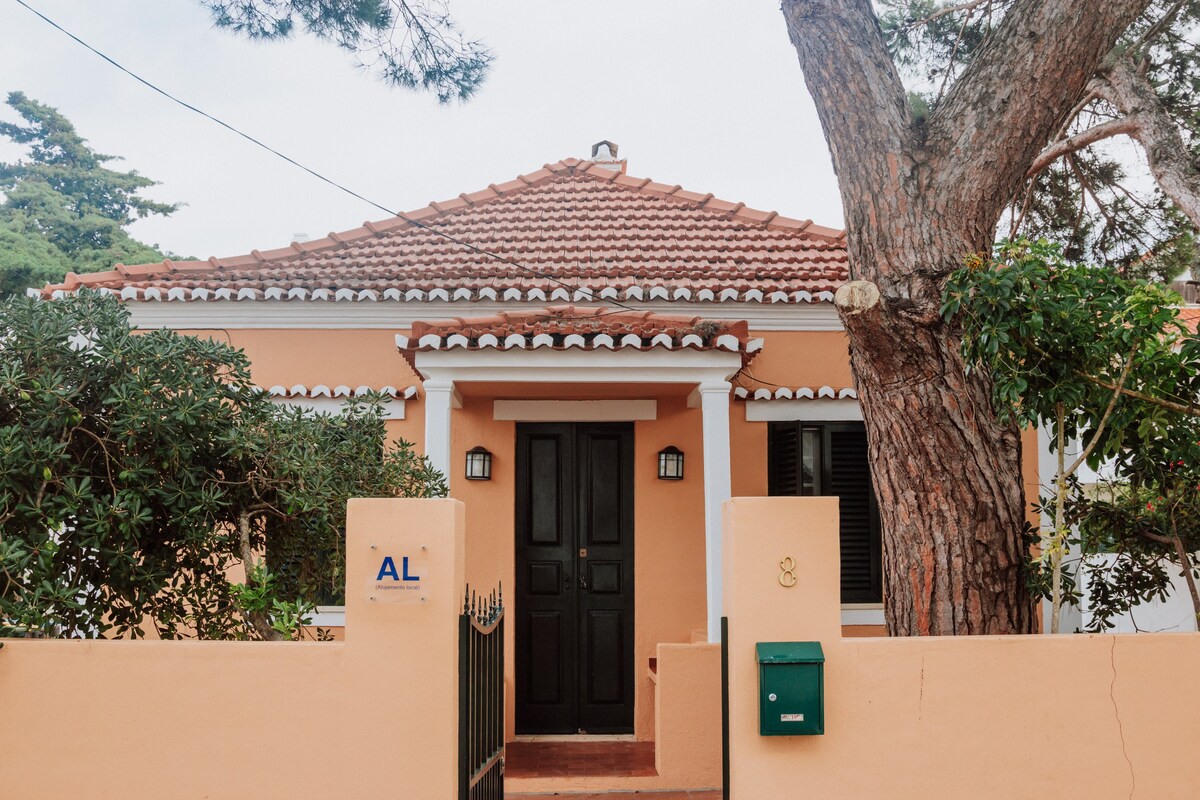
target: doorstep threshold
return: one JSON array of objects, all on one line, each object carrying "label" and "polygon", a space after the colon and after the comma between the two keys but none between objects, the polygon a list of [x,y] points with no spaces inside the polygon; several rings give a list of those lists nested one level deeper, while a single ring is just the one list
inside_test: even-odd
[{"label": "doorstep threshold", "polygon": [[519,742],[541,742],[545,743],[560,742],[636,742],[637,740],[634,734],[532,734],[516,735],[512,741]]}]

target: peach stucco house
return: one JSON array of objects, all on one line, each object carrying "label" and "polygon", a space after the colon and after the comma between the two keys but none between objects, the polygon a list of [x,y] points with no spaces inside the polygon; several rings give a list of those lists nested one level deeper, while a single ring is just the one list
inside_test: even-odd
[{"label": "peach stucco house", "polygon": [[[722,505],[730,496],[839,495],[843,623],[846,634],[882,634],[879,532],[863,427],[833,293],[848,277],[844,232],[630,175],[610,143],[601,142],[588,160],[566,159],[526,175],[383,221],[274,250],[198,262],[166,262],[68,278],[47,295],[90,286],[120,296],[140,327],[162,326],[222,338],[249,354],[256,382],[282,402],[333,410],[361,387],[387,391],[390,433],[415,443],[449,478],[450,494],[467,506],[467,577],[474,586],[503,584],[511,624],[507,665],[507,736],[583,731],[655,738],[655,656],[660,643],[717,642],[722,604]],[[482,481],[466,474],[467,453],[490,453],[490,477]],[[336,607],[319,621],[338,624]]]}]

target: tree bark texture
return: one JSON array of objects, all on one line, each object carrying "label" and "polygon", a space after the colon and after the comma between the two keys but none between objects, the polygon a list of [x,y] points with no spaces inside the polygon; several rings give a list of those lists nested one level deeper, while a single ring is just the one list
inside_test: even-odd
[{"label": "tree bark texture", "polygon": [[943,322],[939,312],[943,282],[969,252],[990,252],[998,217],[1020,186],[1031,163],[1059,128],[1116,39],[1149,0],[1017,0],[992,39],[927,120],[915,119],[868,0],[784,0],[783,12],[830,149],[843,200],[852,278],[874,282],[881,295],[867,306],[850,301],[838,305],[850,341],[851,361],[865,418],[884,535],[885,615],[891,635],[1024,633],[1036,630],[1035,607],[1025,587],[1023,564],[1027,557],[1021,536],[1025,510],[1018,430],[997,423],[986,379],[968,372],[961,356],[959,331]]}]

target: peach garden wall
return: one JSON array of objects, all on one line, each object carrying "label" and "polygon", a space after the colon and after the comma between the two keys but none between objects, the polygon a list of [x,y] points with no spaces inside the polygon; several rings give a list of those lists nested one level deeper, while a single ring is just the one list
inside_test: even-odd
[{"label": "peach garden wall", "polygon": [[[352,500],[349,509],[346,641],[330,643],[28,640],[5,640],[0,655],[0,797],[24,800],[92,799],[148,800],[373,797],[454,798],[456,790],[457,746],[457,618],[464,576],[463,505],[453,500]],[[372,602],[369,586],[385,555],[412,558],[413,572],[425,581],[423,602]]]},{"label": "peach garden wall", "polygon": [[[1192,798],[1200,796],[1195,754],[1200,748],[1200,698],[1189,686],[1200,669],[1200,634],[882,639],[842,639],[839,621],[836,500],[829,498],[738,498],[727,504],[725,577],[729,640],[733,800],[768,798]],[[456,619],[464,572],[464,506],[453,500],[353,500],[350,512],[346,641],[335,643],[251,643],[7,640],[0,652],[0,798],[305,798],[391,796],[453,799],[457,743]],[[719,753],[718,650],[713,645],[661,645],[656,693],[660,778],[643,787],[699,788],[716,784]],[[824,736],[759,737],[756,641],[821,641],[826,654]],[[370,587],[380,557],[409,555],[426,583],[423,603],[372,602]],[[781,586],[779,562],[789,556],[796,562],[796,586]]]},{"label": "peach garden wall", "polygon": [[[1200,669],[1200,634],[1141,634],[879,639],[843,639],[838,625],[837,502],[835,498],[737,498],[726,505],[726,611],[729,621],[732,799],[832,797],[843,798],[1141,798],[1167,800],[1200,797],[1200,696],[1191,686]],[[759,735],[756,641],[821,641],[825,655],[825,735],[764,737]],[[780,584],[780,561],[788,556],[797,562],[795,587]]]}]

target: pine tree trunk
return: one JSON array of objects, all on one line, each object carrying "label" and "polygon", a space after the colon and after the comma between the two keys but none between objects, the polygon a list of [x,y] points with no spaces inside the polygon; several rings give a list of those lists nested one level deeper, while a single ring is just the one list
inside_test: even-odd
[{"label": "pine tree trunk", "polygon": [[859,312],[843,307],[844,318],[851,341],[851,359],[868,430],[873,475],[883,526],[885,615],[891,635],[1026,633],[1035,629],[1034,607],[1024,587],[1022,568],[1026,555],[1021,536],[1024,509],[1019,436],[1015,429],[995,423],[987,387],[964,372],[956,337],[941,324],[921,324],[877,306]]},{"label": "pine tree trunk", "polygon": [[872,469],[884,531],[885,616],[891,635],[1025,633],[1036,629],[1034,607],[1021,572],[1027,555],[1021,537],[1025,509],[1018,431],[995,420],[987,380],[964,369],[957,330],[939,314],[943,281],[968,253],[990,251],[998,218],[1020,185],[1029,166],[1060,125],[1104,56],[1149,0],[1015,0],[999,29],[927,119],[914,116],[868,0],[783,0],[783,10],[809,91],[823,125],[843,197],[852,277],[862,280],[839,291],[838,305],[849,337],[852,365],[867,427]]}]

